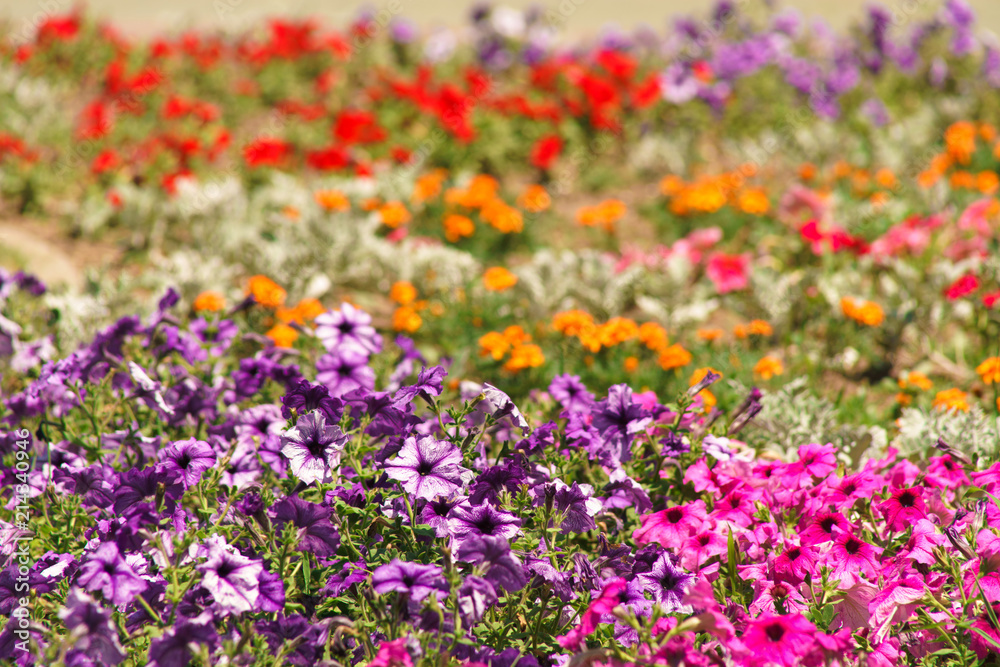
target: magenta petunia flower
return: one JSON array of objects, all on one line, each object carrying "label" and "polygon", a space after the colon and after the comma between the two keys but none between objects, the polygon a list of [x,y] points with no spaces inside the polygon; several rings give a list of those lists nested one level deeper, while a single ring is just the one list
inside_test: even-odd
[{"label": "magenta petunia flower", "polygon": [[780,615],[765,615],[749,622],[743,640],[749,654],[746,664],[752,667],[775,665],[782,665],[788,667],[799,665],[801,660],[812,653],[815,642],[816,628],[801,614]]},{"label": "magenta petunia flower", "polygon": [[838,577],[844,574],[854,574],[860,571],[873,579],[877,576],[878,565],[876,547],[864,542],[848,531],[839,536],[829,554],[833,570],[833,576]]},{"label": "magenta petunia flower", "polygon": [[667,509],[640,517],[642,526],[633,532],[633,539],[639,544],[647,544],[651,542],[655,542],[666,548],[676,547],[682,544],[693,533],[699,530],[704,522],[706,515],[703,501],[698,500],[687,504],[671,507]]},{"label": "magenta petunia flower", "polygon": [[397,456],[387,462],[384,469],[390,478],[400,481],[405,491],[415,497],[430,500],[440,495],[446,496],[460,489],[464,483],[471,478],[472,472],[461,466],[462,454],[459,448],[446,441],[437,440],[430,436],[409,436],[405,441]]},{"label": "magenta petunia flower", "polygon": [[894,490],[889,499],[877,505],[877,509],[886,517],[887,523],[893,531],[902,531],[911,526],[916,522],[926,517],[926,507],[922,495],[923,491],[921,487],[913,487]]},{"label": "magenta petunia flower", "polygon": [[803,545],[814,545],[821,544],[831,541],[839,534],[852,530],[852,526],[841,513],[831,513],[827,512],[815,515],[800,535],[800,540]]}]

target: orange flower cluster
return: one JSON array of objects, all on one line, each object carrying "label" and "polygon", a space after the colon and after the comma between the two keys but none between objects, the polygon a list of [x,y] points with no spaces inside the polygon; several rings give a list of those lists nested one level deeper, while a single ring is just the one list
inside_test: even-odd
[{"label": "orange flower cluster", "polygon": [[758,336],[767,337],[773,335],[773,328],[767,321],[756,319],[746,324],[739,324],[734,327],[733,334],[737,339],[746,339],[750,336]]},{"label": "orange flower cluster", "polygon": [[967,393],[957,388],[951,388],[937,393],[933,401],[933,406],[938,409],[944,411],[952,410],[965,412],[969,411],[970,407]]},{"label": "orange flower cluster", "polygon": [[865,300],[857,300],[849,296],[845,296],[840,301],[841,309],[844,315],[858,323],[872,327],[880,326],[885,318],[884,312],[880,306],[873,302]]},{"label": "orange flower cluster", "polygon": [[927,391],[931,389],[933,384],[929,378],[922,373],[914,371],[910,371],[900,375],[897,382],[901,391],[896,396],[897,402],[903,406],[910,405],[915,394],[920,391]]},{"label": "orange flower cluster", "polygon": [[378,209],[382,224],[392,229],[396,229],[407,223],[411,220],[411,214],[401,202],[397,201],[391,201],[381,205]]},{"label": "orange flower cluster", "polygon": [[751,164],[745,164],[735,171],[714,175],[703,175],[687,183],[676,175],[668,175],[661,180],[660,189],[663,195],[669,199],[669,210],[676,215],[685,215],[716,212],[728,204],[739,211],[753,215],[764,215],[770,211],[770,202],[764,189],[746,186],[746,179],[757,174],[757,167]]},{"label": "orange flower cluster", "polygon": [[[667,332],[662,326],[654,322],[647,322],[640,325],[626,317],[615,317],[604,323],[597,323],[591,315],[585,311],[577,309],[557,313],[553,316],[552,325],[557,332],[569,337],[576,337],[584,348],[591,353],[597,353],[603,348],[610,348],[634,340],[638,341],[648,349],[660,355],[660,364],[665,368],[676,368],[690,363],[690,355],[678,345],[670,346]],[[664,360],[676,359],[678,350],[688,357],[683,362],[665,366]],[[626,363],[626,370],[633,370],[638,367],[638,360],[634,364]]]},{"label": "orange flower cluster", "polygon": [[247,285],[246,294],[253,296],[257,303],[266,307],[277,308],[283,306],[287,295],[286,291],[269,278],[262,275],[255,275],[250,278]]},{"label": "orange flower cluster", "polygon": [[222,310],[225,306],[225,298],[221,293],[214,291],[206,291],[199,294],[196,298],[193,304],[193,310],[196,312],[217,312]]},{"label": "orange flower cluster", "polygon": [[495,228],[502,233],[520,233],[523,229],[523,217],[520,211],[504,202],[498,195],[499,185],[495,178],[485,175],[477,175],[470,182],[466,188],[452,188],[445,192],[445,200],[447,204],[473,210],[478,210],[481,219]]},{"label": "orange flower cluster", "polygon": [[976,372],[985,384],[992,384],[1000,382],[1000,357],[992,357],[985,360],[976,367]]},{"label": "orange flower cluster", "polygon": [[325,312],[325,309],[317,299],[313,298],[301,299],[294,308],[279,307],[276,311],[276,316],[282,323],[289,324],[293,322],[300,324],[313,320],[317,316]]},{"label": "orange flower cluster", "polygon": [[784,367],[782,361],[778,358],[772,355],[767,355],[759,360],[755,365],[753,369],[754,374],[765,380],[769,380],[773,377],[784,374]]},{"label": "orange flower cluster", "polygon": [[503,332],[490,332],[479,338],[480,356],[490,356],[496,361],[502,360],[505,356],[510,355],[503,367],[506,371],[515,372],[528,368],[538,367],[544,364],[545,359],[541,349],[538,345],[531,343],[531,336],[524,331],[522,327],[515,325],[507,327]]},{"label": "orange flower cluster", "polygon": [[448,174],[447,170],[441,169],[435,169],[430,172],[419,177],[415,183],[413,192],[411,196],[411,201],[415,203],[423,203],[437,197],[441,193],[444,180],[446,179]]},{"label": "orange flower cluster", "polygon": [[450,214],[445,217],[443,223],[446,239],[452,243],[456,243],[463,238],[472,236],[475,231],[475,226],[472,220],[466,216],[455,214]]},{"label": "orange flower cluster", "polygon": [[551,205],[551,198],[543,186],[539,185],[529,185],[518,199],[518,205],[530,212],[535,213],[545,212]]},{"label": "orange flower cluster", "polygon": [[518,281],[518,277],[504,267],[491,267],[484,272],[483,277],[484,286],[488,291],[502,292],[514,286]]},{"label": "orange flower cluster", "polygon": [[392,326],[395,331],[414,333],[422,326],[423,321],[418,311],[423,309],[427,305],[425,301],[416,301],[418,294],[417,290],[413,284],[407,281],[397,281],[390,287],[389,298],[398,305],[392,316]]},{"label": "orange flower cluster", "polygon": [[627,207],[622,201],[615,199],[609,199],[592,206],[583,207],[577,213],[577,220],[580,225],[590,227],[599,225],[609,233],[613,232],[615,223],[622,219],[627,211]]},{"label": "orange flower cluster", "polygon": [[328,211],[340,212],[350,210],[350,203],[347,197],[341,192],[337,190],[321,190],[314,193],[314,199],[322,208]]},{"label": "orange flower cluster", "polygon": [[994,158],[1000,159],[1000,144],[997,140],[997,131],[991,124],[966,121],[958,121],[947,128],[944,135],[945,150],[932,158],[929,166],[917,176],[917,183],[924,188],[930,188],[950,171],[949,184],[952,189],[962,189],[975,190],[987,196],[1000,191],[1000,180],[994,170],[985,170],[975,173],[963,168],[971,164],[981,139],[992,152]]}]

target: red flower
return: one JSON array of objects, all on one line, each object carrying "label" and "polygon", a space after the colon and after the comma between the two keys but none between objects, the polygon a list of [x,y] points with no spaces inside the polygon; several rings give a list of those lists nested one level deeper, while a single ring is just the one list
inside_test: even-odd
[{"label": "red flower", "polygon": [[102,174],[116,168],[120,162],[117,153],[112,149],[107,149],[96,156],[91,165],[91,171],[95,174]]},{"label": "red flower", "polygon": [[328,171],[342,169],[346,167],[352,162],[348,152],[345,148],[338,146],[330,146],[330,147],[314,151],[309,151],[306,158],[307,164],[312,168],[323,171]]},{"label": "red flower", "polygon": [[966,274],[957,280],[945,290],[944,294],[950,300],[954,301],[969,295],[976,291],[980,285],[979,279],[974,274]]},{"label": "red flower", "polygon": [[538,140],[534,145],[531,152],[531,164],[536,167],[543,170],[548,170],[561,153],[563,145],[562,139],[556,135],[549,135]]},{"label": "red flower", "polygon": [[280,139],[266,138],[260,138],[244,147],[244,158],[249,167],[268,166],[276,167],[281,165],[291,156],[292,148],[290,144]]},{"label": "red flower", "polygon": [[380,142],[386,138],[387,132],[379,126],[373,113],[368,111],[358,111],[344,110],[339,114],[334,126],[333,132],[335,137],[345,144],[366,144]]},{"label": "red flower", "polygon": [[1000,302],[1000,291],[995,291],[983,295],[982,299],[982,303],[988,308],[993,308],[996,303]]},{"label": "red flower", "polygon": [[631,79],[637,69],[637,65],[634,59],[620,52],[611,50],[605,50],[598,55],[597,61],[600,66],[615,78],[623,80]]}]

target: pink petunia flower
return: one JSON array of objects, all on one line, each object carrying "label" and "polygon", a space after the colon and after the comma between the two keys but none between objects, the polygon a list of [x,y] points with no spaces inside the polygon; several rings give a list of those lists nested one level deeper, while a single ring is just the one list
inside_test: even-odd
[{"label": "pink petunia flower", "polygon": [[743,640],[744,645],[750,654],[746,664],[752,667],[771,665],[783,665],[787,667],[793,667],[812,652],[815,644],[816,627],[800,614],[765,615],[750,622]]},{"label": "pink petunia flower", "polygon": [[633,533],[633,538],[639,544],[647,544],[651,542],[656,542],[667,549],[679,546],[693,533],[699,530],[704,522],[706,516],[704,502],[699,500],[683,505],[679,505],[641,517],[642,526]]},{"label": "pink petunia flower", "polygon": [[863,541],[849,532],[844,532],[835,542],[830,554],[833,567],[833,577],[839,577],[845,574],[853,575],[858,572],[864,573],[872,578],[876,577],[878,568],[877,557],[877,548]]},{"label": "pink petunia flower", "polygon": [[706,269],[706,274],[715,286],[719,294],[746,289],[749,284],[749,277],[751,258],[749,253],[738,255],[730,255],[722,253],[713,253],[709,257]]},{"label": "pink petunia flower", "polygon": [[889,499],[877,505],[877,509],[884,515],[890,528],[895,531],[901,531],[911,526],[914,522],[927,517],[927,508],[922,496],[923,491],[921,487],[913,487],[894,490]]}]

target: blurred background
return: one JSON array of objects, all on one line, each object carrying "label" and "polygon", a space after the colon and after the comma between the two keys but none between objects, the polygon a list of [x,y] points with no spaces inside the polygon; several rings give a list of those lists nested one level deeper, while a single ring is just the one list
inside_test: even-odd
[{"label": "blurred background", "polygon": [[[345,24],[366,8],[376,11],[388,8],[395,16],[404,17],[422,28],[437,26],[455,26],[466,22],[472,2],[460,0],[381,0],[365,2],[349,0],[158,0],[154,2],[130,0],[92,0],[85,5],[94,14],[109,19],[124,28],[146,32],[179,30],[189,26],[218,27],[227,31],[236,31],[252,25],[267,16],[316,16],[328,25]],[[675,14],[706,14],[715,3],[707,0],[549,0],[540,2],[528,0],[505,0],[494,4],[522,8],[533,5],[559,12],[565,17],[563,37],[576,37],[595,34],[610,23],[627,30],[643,24],[660,29]],[[822,17],[835,27],[843,28],[862,15],[869,0],[788,0],[774,4],[797,8],[805,18]],[[30,21],[44,14],[66,12],[78,4],[70,0],[8,0],[0,3],[0,17],[19,22]],[[942,4],[937,0],[896,0],[880,3],[899,17],[924,16],[936,10]],[[967,0],[976,13],[980,28],[1000,34],[1000,0]]]}]

